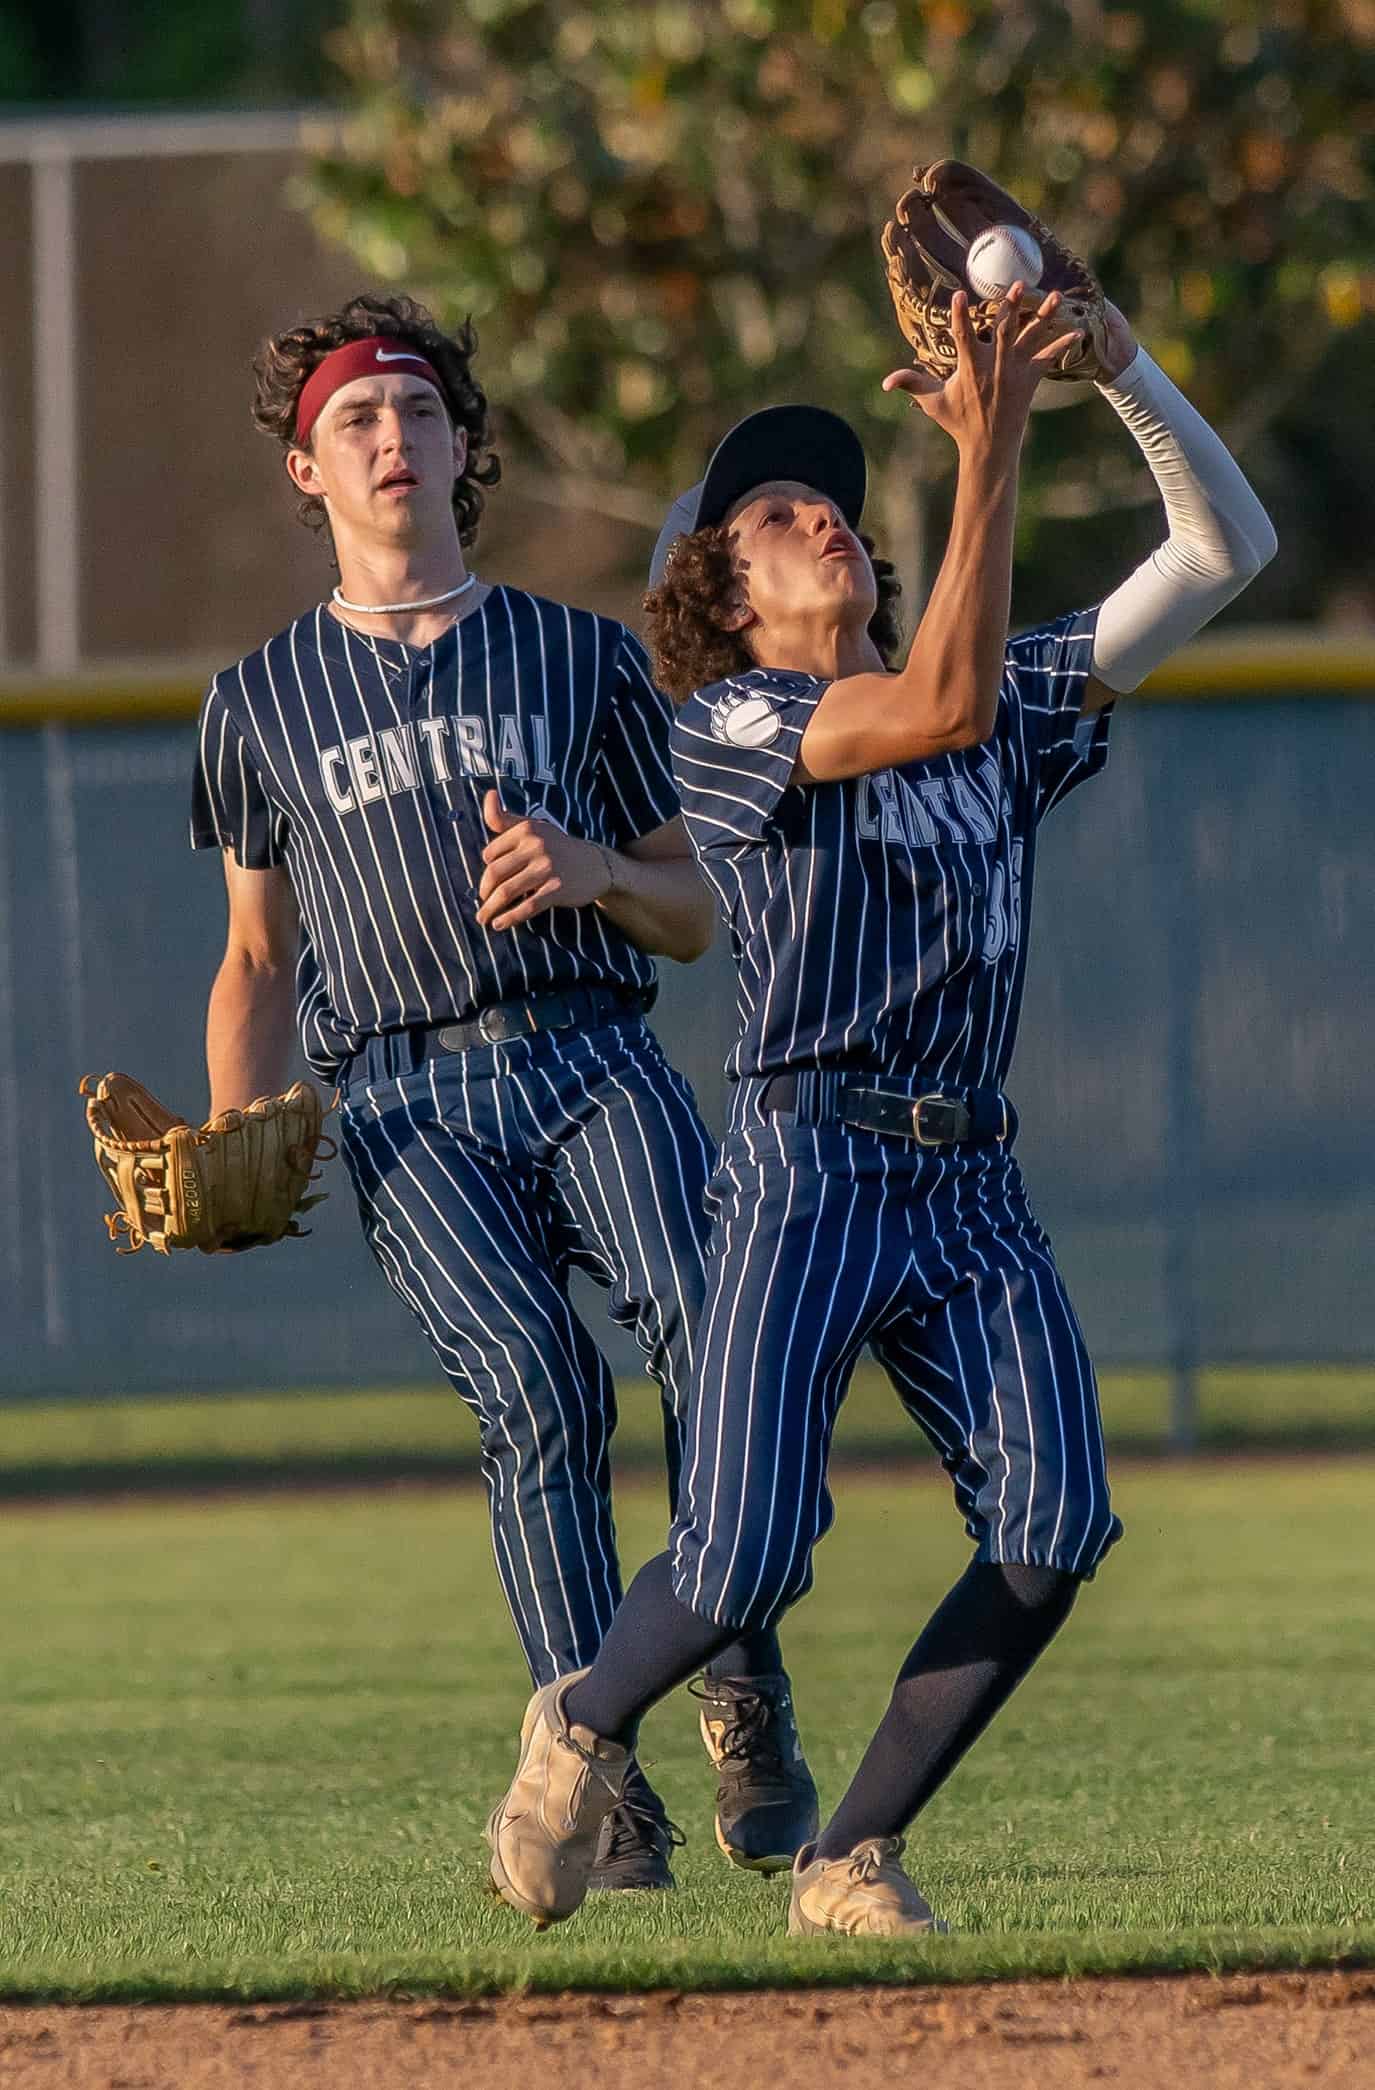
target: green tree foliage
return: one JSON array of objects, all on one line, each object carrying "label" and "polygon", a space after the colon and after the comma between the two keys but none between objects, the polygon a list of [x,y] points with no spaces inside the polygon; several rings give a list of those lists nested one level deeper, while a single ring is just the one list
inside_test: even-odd
[{"label": "green tree foliage", "polygon": [[343,0],[183,0],[169,7],[166,0],[15,0],[0,0],[0,104],[57,104],[76,111],[85,106],[271,104],[320,97],[331,85],[321,41],[345,14]]},{"label": "green tree foliage", "polygon": [[[849,414],[871,448],[888,532],[912,540],[951,462],[943,440],[878,391],[882,375],[906,357],[883,287],[876,235],[913,162],[951,152],[987,168],[1090,258],[1161,360],[1242,449],[1251,450],[1375,301],[1371,198],[1375,143],[1375,7],[1370,0],[1157,0],[1118,7],[1071,0],[648,0],[615,6],[571,0],[356,0],[331,49],[352,93],[344,142],[320,160],[311,187],[318,222],[381,278],[403,280],[480,326],[486,373],[508,421],[564,472],[659,498],[697,477],[707,448],[738,413],[770,400],[807,396]],[[1103,415],[1072,410],[1041,415],[1027,468],[1027,532],[1141,500],[1133,454]]]}]

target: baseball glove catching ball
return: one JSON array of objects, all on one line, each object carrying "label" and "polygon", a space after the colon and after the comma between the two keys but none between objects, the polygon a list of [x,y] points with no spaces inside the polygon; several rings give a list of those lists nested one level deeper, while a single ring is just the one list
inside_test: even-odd
[{"label": "baseball glove catching ball", "polygon": [[315,1162],[334,1153],[334,1143],[321,1133],[322,1105],[314,1087],[299,1081],[281,1096],[259,1098],[243,1110],[228,1110],[196,1128],[167,1110],[140,1082],[113,1071],[98,1081],[88,1075],[80,1085],[98,1165],[118,1204],[105,1218],[110,1237],[121,1254],[135,1252],[146,1243],[165,1255],[174,1249],[240,1250],[304,1234],[297,1216],[322,1201],[323,1194],[306,1194],[319,1173]]},{"label": "baseball glove catching ball", "polygon": [[973,330],[986,339],[999,312],[1003,292],[1018,278],[1042,297],[1057,290],[1063,298],[1058,317],[1084,337],[1043,374],[1059,380],[1094,381],[1109,375],[1102,360],[1107,340],[1104,293],[1091,270],[1013,197],[974,167],[948,158],[914,170],[914,183],[900,198],[882,236],[888,282],[899,323],[920,367],[943,380],[956,368],[957,352],[950,326],[951,297],[959,289],[968,293]]}]

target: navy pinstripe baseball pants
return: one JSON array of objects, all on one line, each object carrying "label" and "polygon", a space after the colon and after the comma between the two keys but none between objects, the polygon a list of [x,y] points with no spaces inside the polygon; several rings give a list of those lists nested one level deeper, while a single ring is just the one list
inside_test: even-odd
[{"label": "navy pinstripe baseball pants", "polygon": [[700,1615],[745,1631],[774,1621],[811,1586],[811,1552],[834,1518],[825,1472],[833,1427],[859,1351],[869,1343],[952,1478],[956,1499],[981,1560],[1049,1566],[1086,1578],[1121,1533],[1110,1504],[1094,1372],[1046,1238],[1031,1212],[1017,1164],[1002,1145],[916,1148],[904,1141],[780,1113],[731,1130],[709,1195],[714,1221],[696,1375],[688,1420],[684,1489],[670,1542],[676,1596]]},{"label": "navy pinstripe baseball pants", "polygon": [[418,1318],[443,1369],[478,1420],[496,1563],[532,1677],[540,1685],[592,1660],[621,1597],[607,1457],[617,1414],[612,1375],[566,1296],[568,1272],[580,1267],[606,1289],[611,1319],[632,1329],[662,1395],[671,1502],[676,1493],[692,1344],[703,1293],[704,1193],[713,1155],[689,1088],[638,1016],[583,1032],[559,1031],[434,1059],[395,1079],[350,1082],[341,1105],[342,1145],[369,1245],[393,1287]]}]

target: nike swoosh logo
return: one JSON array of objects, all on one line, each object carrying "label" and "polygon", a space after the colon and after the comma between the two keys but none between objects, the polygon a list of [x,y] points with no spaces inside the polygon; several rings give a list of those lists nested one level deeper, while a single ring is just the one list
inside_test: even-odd
[{"label": "nike swoosh logo", "polygon": [[404,352],[394,354],[383,351],[379,348],[375,352],[375,360],[380,363],[384,363],[405,360],[420,362],[426,360],[417,354]]}]

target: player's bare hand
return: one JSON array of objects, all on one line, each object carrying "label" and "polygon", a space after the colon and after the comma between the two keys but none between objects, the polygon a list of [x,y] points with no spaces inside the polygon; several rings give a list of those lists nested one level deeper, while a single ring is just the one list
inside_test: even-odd
[{"label": "player's bare hand", "polygon": [[884,381],[884,391],[906,391],[916,405],[952,437],[962,453],[1015,454],[1023,439],[1032,398],[1044,372],[1079,338],[1076,330],[1065,330],[1057,317],[1061,300],[1053,291],[1034,310],[1026,304],[1025,286],[1018,282],[1009,289],[987,340],[975,334],[966,293],[956,292],[951,303],[951,327],[958,358],[955,370],[943,381],[919,369],[908,368],[891,373]]},{"label": "player's bare hand", "polygon": [[605,852],[587,841],[568,835],[550,820],[515,815],[503,807],[495,789],[486,791],[483,816],[495,839],[483,850],[484,871],[478,889],[478,924],[505,931],[555,907],[581,907],[595,902],[611,889],[612,878]]},{"label": "player's bare hand", "polygon": [[1105,313],[1107,335],[1105,351],[1102,358],[1109,382],[1119,377],[1137,356],[1139,344],[1129,323],[1119,308],[1110,302],[1105,302]]}]

